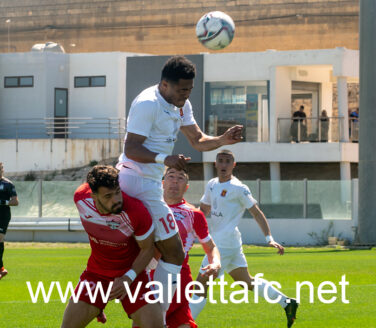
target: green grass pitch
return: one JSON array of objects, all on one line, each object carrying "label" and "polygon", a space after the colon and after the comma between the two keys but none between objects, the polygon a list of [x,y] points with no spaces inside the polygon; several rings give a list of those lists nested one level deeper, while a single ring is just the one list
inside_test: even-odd
[{"label": "green grass pitch", "polygon": [[[310,281],[314,287],[314,304],[309,303],[308,287],[302,287],[301,304],[298,311],[297,320],[293,327],[315,328],[376,327],[376,250],[346,250],[323,248],[287,248],[284,256],[280,256],[271,248],[243,246],[251,274],[263,273],[266,279],[277,281],[282,285],[282,291],[289,296],[295,296],[297,281]],[[51,244],[7,243],[4,261],[9,272],[8,276],[0,281],[0,327],[14,328],[21,327],[60,327],[63,313],[66,305],[61,302],[55,289],[48,304],[44,304],[40,297],[37,304],[32,304],[25,281],[30,281],[34,289],[40,280],[48,287],[51,281],[59,281],[64,288],[69,280],[75,285],[86,264],[90,251],[89,246],[85,244]],[[255,304],[252,291],[249,295],[249,304],[221,304],[218,287],[213,295],[218,304],[208,304],[197,320],[199,327],[250,328],[277,327],[287,327],[284,312],[278,304],[269,304],[263,300]],[[124,313],[120,304],[110,302],[105,311],[109,321],[104,325],[94,322],[88,327],[131,327],[131,322]],[[337,299],[333,304],[323,304],[318,298],[318,285],[326,280],[336,284],[337,294],[323,294],[323,298],[328,299],[335,295]],[[190,262],[193,275],[196,276],[204,252],[198,245],[191,250]],[[342,303],[341,287],[338,283],[344,273],[349,284],[346,288],[346,298],[351,303],[347,304]],[[228,286],[225,290],[225,298],[229,300],[229,294],[235,290]],[[226,276],[227,281],[232,282],[230,277]]]}]

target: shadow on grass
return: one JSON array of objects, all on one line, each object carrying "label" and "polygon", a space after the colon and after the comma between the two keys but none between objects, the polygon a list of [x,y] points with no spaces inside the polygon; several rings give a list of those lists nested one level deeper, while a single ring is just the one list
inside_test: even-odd
[{"label": "shadow on grass", "polygon": [[[315,248],[304,249],[304,248],[297,249],[299,248],[285,248],[285,255],[294,254],[315,254],[340,253],[347,252],[345,253],[351,252],[355,252],[370,251],[365,249],[356,250],[352,249],[324,249],[320,247]],[[243,250],[245,256],[260,257],[275,256],[277,251],[271,248],[266,251],[261,249],[257,250]],[[191,257],[201,257],[206,255],[203,251],[199,253],[195,252],[188,255]]]}]

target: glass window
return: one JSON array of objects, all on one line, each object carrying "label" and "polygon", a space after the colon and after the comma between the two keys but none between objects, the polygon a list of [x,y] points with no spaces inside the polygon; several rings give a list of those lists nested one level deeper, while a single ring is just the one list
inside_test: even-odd
[{"label": "glass window", "polygon": [[33,86],[33,77],[29,76],[27,77],[20,77],[20,86],[23,87],[29,87]]},{"label": "glass window", "polygon": [[205,132],[210,135],[221,135],[230,127],[236,124],[240,124],[244,126],[244,141],[251,142],[259,142],[268,141],[268,81],[238,81],[234,82],[212,82],[206,83]]},{"label": "glass window", "polygon": [[106,85],[106,76],[90,76],[86,77],[75,77],[75,87],[105,87]]},{"label": "glass window", "polygon": [[17,87],[18,85],[18,78],[16,77],[5,77],[4,86],[7,87]]},{"label": "glass window", "polygon": [[75,87],[87,87],[91,86],[89,84],[89,77],[75,77]]},{"label": "glass window", "polygon": [[4,80],[4,86],[5,88],[22,87],[33,87],[33,76],[17,76],[13,77],[5,77]]},{"label": "glass window", "polygon": [[99,76],[95,77],[91,77],[91,86],[94,87],[104,87],[106,84],[106,77],[104,76]]}]

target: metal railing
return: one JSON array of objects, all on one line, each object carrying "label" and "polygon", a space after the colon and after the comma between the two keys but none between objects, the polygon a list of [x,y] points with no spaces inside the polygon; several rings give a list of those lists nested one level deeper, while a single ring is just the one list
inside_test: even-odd
[{"label": "metal railing", "polygon": [[344,117],[322,117],[320,118],[308,117],[306,118],[278,118],[278,142],[284,143],[293,142],[338,142],[342,140],[343,133]]},{"label": "metal railing", "polygon": [[52,144],[53,139],[78,139],[118,139],[119,143],[123,140],[125,133],[125,118],[114,118],[106,117],[102,118],[82,117],[71,117],[65,118],[51,117],[45,118],[33,118],[11,119],[5,119],[0,121],[0,139],[16,139],[16,151],[18,151],[18,139],[50,139]]},{"label": "metal railing", "polygon": [[349,137],[350,141],[354,142],[358,142],[359,140],[359,119],[357,118],[349,118]]}]

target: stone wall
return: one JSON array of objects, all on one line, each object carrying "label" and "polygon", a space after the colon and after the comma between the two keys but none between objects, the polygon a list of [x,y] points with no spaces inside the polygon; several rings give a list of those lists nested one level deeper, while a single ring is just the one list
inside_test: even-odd
[{"label": "stone wall", "polygon": [[[217,10],[224,11],[234,19],[236,26],[236,33],[233,43],[221,52],[236,52],[263,51],[267,49],[287,50],[300,49],[319,49],[339,47],[358,49],[358,32],[359,0],[316,0],[294,1],[272,0],[152,0],[4,0],[0,2],[0,52],[8,52],[8,29],[9,33],[11,51],[24,52],[30,50],[33,44],[54,41],[60,43],[69,52],[121,51],[160,54],[189,54],[209,51],[197,41],[195,34],[195,24],[202,15],[210,11]],[[7,24],[6,19],[12,20]]]}]

